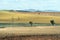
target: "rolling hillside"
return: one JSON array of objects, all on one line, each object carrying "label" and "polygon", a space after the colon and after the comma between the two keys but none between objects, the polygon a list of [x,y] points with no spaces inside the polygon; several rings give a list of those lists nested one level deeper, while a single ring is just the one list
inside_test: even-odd
[{"label": "rolling hillside", "polygon": [[31,13],[27,12],[29,13],[23,12],[12,12],[4,11],[0,11],[0,24],[1,22],[4,23],[12,22],[19,23],[29,23],[27,22],[32,21],[34,23],[49,23],[51,19],[52,21],[52,19],[55,20],[56,23],[60,23],[59,20],[60,22],[60,16],[51,16],[47,15],[49,16],[43,15],[34,14],[34,12],[29,12]]}]

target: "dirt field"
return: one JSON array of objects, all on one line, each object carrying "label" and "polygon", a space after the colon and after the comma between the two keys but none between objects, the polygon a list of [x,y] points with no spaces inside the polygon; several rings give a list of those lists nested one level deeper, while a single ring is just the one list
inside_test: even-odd
[{"label": "dirt field", "polygon": [[46,27],[10,27],[4,28],[0,28],[0,33],[1,35],[0,36],[4,37],[4,36],[8,35],[6,36],[10,36],[23,35],[43,35],[47,34],[45,35],[54,34],[60,34],[60,27],[56,26],[51,27],[53,26],[50,27],[48,26]]},{"label": "dirt field", "polygon": [[8,37],[8,36],[1,38],[0,39],[1,40],[60,40],[60,35],[38,35],[32,36],[34,35],[30,36],[32,35],[28,36],[12,36]]},{"label": "dirt field", "polygon": [[56,26],[50,26],[52,27],[48,26],[44,26],[46,27],[10,27],[4,28],[0,28],[0,40],[60,40],[60,27]]}]

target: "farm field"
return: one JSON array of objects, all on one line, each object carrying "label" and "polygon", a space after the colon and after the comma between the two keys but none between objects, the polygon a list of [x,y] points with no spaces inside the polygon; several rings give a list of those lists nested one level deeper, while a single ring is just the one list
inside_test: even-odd
[{"label": "farm field", "polygon": [[56,24],[57,23],[60,23],[59,20],[60,22],[60,16],[48,16],[50,15],[46,16],[47,15],[43,16],[45,15],[34,14],[32,11],[32,13],[28,13],[24,12],[26,13],[22,12],[12,12],[4,11],[0,11],[0,23],[13,23],[11,22],[18,23],[29,23],[29,21],[32,21],[34,23],[50,23],[50,20],[54,20]]},{"label": "farm field", "polygon": [[60,33],[60,27],[58,26],[49,26],[41,27],[43,26],[39,26],[35,27],[12,27],[0,28],[0,35],[1,33],[0,37],[3,36],[1,37],[9,36],[13,36],[26,35],[55,35],[55,34],[59,35]]},{"label": "farm field", "polygon": [[[27,13],[25,12],[14,12],[4,11],[0,11],[0,35],[1,33],[0,38],[2,40],[18,40],[22,39],[23,40],[28,40],[26,39],[30,40],[30,39],[34,40],[32,39],[36,40],[36,39],[40,40],[40,39],[42,40],[45,39],[43,40],[48,39],[46,40],[51,39],[51,40],[55,39],[53,40],[58,39],[60,40],[60,16],[56,16],[46,15],[35,14],[37,13],[34,14],[34,12]],[[50,20],[54,20],[56,24],[53,26],[50,24]],[[34,23],[33,24],[32,27],[29,23],[30,21]],[[34,35],[40,35],[38,36],[32,36]],[[55,36],[50,36],[53,35]],[[29,35],[29,36],[28,37],[28,35]],[[46,36],[43,36],[44,35]],[[48,35],[48,36],[47,37],[47,35]],[[58,36],[58,37],[57,38],[57,36]]]},{"label": "farm field", "polygon": [[36,27],[12,27],[0,28],[0,39],[3,40],[21,40],[19,39],[26,40],[44,40],[42,39],[46,40],[44,39],[49,40],[51,40],[49,39],[53,40],[57,39],[55,40],[60,40],[60,26],[49,26],[41,27],[43,26],[38,26]]},{"label": "farm field", "polygon": [[[36,14],[39,12],[14,12],[4,11],[0,11],[0,27],[6,27],[7,26],[12,27],[10,26],[14,27],[18,27],[16,26],[21,27],[21,26],[28,27],[32,25],[29,24],[30,20],[33,24],[32,26],[51,26],[50,20],[54,20],[55,24],[55,26],[60,26],[60,16],[56,16],[46,15],[42,15],[42,13],[40,14]],[[44,14],[46,14],[45,12]]]}]

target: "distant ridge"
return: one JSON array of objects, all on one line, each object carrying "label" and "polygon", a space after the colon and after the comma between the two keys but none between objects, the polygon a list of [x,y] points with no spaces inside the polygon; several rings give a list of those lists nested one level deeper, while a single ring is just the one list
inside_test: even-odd
[{"label": "distant ridge", "polygon": [[23,10],[5,10],[5,11],[16,12],[14,11],[19,12],[60,12],[60,11],[54,10],[41,10],[29,9],[25,9]]},{"label": "distant ridge", "polygon": [[60,11],[54,10],[45,10],[42,12],[60,12]]}]

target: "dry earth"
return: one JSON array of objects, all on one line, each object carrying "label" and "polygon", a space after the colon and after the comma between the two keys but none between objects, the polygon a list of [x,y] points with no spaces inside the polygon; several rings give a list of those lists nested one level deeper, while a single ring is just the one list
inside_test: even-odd
[{"label": "dry earth", "polygon": [[[0,28],[0,40],[60,40],[60,27],[58,26],[46,26],[42,27],[38,26],[40,27],[12,27]],[[34,35],[35,35],[35,36],[34,37]]]},{"label": "dry earth", "polygon": [[46,26],[42,27],[38,26],[40,27],[12,27],[0,28],[0,35],[1,37],[10,36],[23,35],[43,35],[48,34],[46,35],[53,34],[60,34],[60,27],[58,26],[53,26],[49,27],[51,26]]}]

